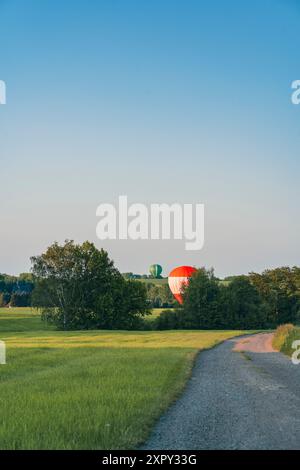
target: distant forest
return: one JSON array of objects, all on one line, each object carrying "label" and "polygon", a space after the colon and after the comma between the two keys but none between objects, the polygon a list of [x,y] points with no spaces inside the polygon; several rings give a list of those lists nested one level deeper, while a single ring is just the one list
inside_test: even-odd
[{"label": "distant forest", "polygon": [[12,276],[5,274],[0,274],[0,307],[8,306],[17,307],[26,307],[31,305],[31,295],[34,288],[33,276],[29,273],[23,273],[18,276]]}]

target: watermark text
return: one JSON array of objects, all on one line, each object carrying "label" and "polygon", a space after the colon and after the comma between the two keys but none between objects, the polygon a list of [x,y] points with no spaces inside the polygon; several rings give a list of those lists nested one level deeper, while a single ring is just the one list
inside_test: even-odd
[{"label": "watermark text", "polygon": [[0,341],[0,365],[2,365],[6,364],[6,346],[4,341]]},{"label": "watermark text", "polygon": [[136,203],[129,205],[127,196],[123,195],[119,196],[118,207],[112,204],[105,203],[99,205],[96,212],[96,216],[100,218],[96,230],[97,237],[101,240],[125,240],[129,239],[134,240],[185,240],[185,250],[201,250],[204,245],[204,204],[181,204],[177,203],[169,204],[163,203],[159,204],[155,203],[148,206],[140,203]]},{"label": "watermark text", "polygon": [[6,85],[4,81],[2,80],[0,80],[0,105],[5,105],[6,103]]},{"label": "watermark text", "polygon": [[300,363],[300,358],[299,360],[300,352],[300,340],[294,340],[292,344],[292,349],[295,349],[291,357],[292,359],[292,363],[295,365],[299,365]]},{"label": "watermark text", "polygon": [[294,90],[291,96],[291,100],[294,105],[299,105],[300,103],[300,80],[296,80],[292,82],[291,88]]}]

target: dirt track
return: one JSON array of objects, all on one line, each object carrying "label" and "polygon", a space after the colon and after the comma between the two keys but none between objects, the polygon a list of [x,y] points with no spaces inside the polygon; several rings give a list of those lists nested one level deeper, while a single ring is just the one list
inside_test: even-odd
[{"label": "dirt track", "polygon": [[251,336],[241,339],[237,340],[233,349],[235,351],[244,351],[260,353],[270,353],[277,352],[272,345],[273,333],[265,333]]},{"label": "dirt track", "polygon": [[181,450],[224,449],[300,449],[300,366],[294,366],[289,358],[278,352],[271,352],[271,334],[263,334],[250,337],[229,340],[210,350],[200,353],[195,365],[192,376],[182,396],[158,422],[149,440],[144,445],[144,449]]}]

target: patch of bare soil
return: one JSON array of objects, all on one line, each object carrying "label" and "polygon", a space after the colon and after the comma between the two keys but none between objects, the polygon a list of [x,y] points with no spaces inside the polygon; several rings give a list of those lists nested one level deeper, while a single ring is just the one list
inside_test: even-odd
[{"label": "patch of bare soil", "polygon": [[241,339],[234,340],[235,344],[233,350],[243,352],[241,351],[246,351],[260,353],[272,353],[277,352],[272,345],[273,333],[261,333],[263,334],[258,334]]}]

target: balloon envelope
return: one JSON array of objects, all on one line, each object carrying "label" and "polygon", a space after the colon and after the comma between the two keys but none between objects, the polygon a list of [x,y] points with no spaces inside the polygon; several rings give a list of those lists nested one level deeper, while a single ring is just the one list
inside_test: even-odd
[{"label": "balloon envelope", "polygon": [[185,285],[189,284],[189,280],[194,272],[196,272],[196,268],[189,266],[181,266],[172,270],[168,277],[168,281],[170,289],[177,301],[181,304],[183,303],[182,291]]},{"label": "balloon envelope", "polygon": [[158,264],[154,264],[150,266],[149,271],[151,275],[155,278],[159,278],[162,272],[162,267]]}]

